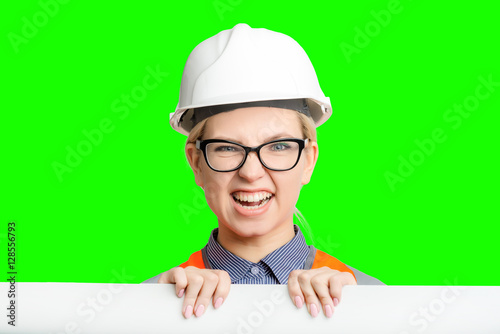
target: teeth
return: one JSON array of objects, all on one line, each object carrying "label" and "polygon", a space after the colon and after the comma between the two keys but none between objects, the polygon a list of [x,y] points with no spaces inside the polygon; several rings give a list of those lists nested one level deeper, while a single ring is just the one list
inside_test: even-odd
[{"label": "teeth", "polygon": [[268,203],[270,199],[268,197],[267,199],[263,201],[260,205],[252,206],[243,206],[240,202],[236,202],[237,204],[243,208],[250,210],[252,210],[257,209],[263,206]]},{"label": "teeth", "polygon": [[261,192],[252,193],[242,192],[236,192],[232,194],[237,200],[248,202],[254,202],[259,201],[270,198],[272,195],[272,193],[268,193],[268,192],[263,191]]},{"label": "teeth", "polygon": [[[252,210],[257,209],[267,204],[267,203],[273,195],[272,193],[268,193],[268,192],[263,191],[261,192],[250,193],[246,192],[236,192],[232,194],[235,199],[237,200],[236,202],[239,206],[248,210]],[[262,201],[261,205],[247,206],[244,205],[240,202],[259,202],[257,201]]]}]

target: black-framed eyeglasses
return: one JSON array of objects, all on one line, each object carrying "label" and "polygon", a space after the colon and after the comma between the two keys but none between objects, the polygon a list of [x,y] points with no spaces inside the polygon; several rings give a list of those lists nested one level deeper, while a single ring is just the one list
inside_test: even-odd
[{"label": "black-framed eyeglasses", "polygon": [[256,147],[249,147],[232,141],[216,139],[196,140],[196,148],[202,150],[206,162],[211,169],[218,172],[229,172],[237,170],[243,166],[250,152],[256,152],[261,164],[269,170],[278,171],[286,171],[295,167],[300,159],[301,153],[304,148],[308,143],[308,139],[288,138],[284,138],[268,142]]}]

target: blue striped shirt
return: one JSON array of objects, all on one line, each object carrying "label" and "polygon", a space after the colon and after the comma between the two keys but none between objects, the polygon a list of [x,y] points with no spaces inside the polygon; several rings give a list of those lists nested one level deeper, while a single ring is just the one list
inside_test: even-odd
[{"label": "blue striped shirt", "polygon": [[206,253],[212,269],[228,271],[232,284],[287,284],[289,275],[291,271],[304,268],[306,260],[310,251],[310,246],[307,245],[304,237],[298,226],[294,225],[295,234],[294,238],[284,245],[262,258],[257,264],[237,256],[224,248],[217,242],[218,228],[214,229],[211,234],[206,247]]}]

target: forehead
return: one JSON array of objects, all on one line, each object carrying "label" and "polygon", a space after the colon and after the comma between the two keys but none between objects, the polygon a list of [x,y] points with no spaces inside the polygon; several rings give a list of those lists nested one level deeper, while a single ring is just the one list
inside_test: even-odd
[{"label": "forehead", "polygon": [[257,145],[271,139],[278,137],[287,137],[302,138],[302,132],[301,123],[298,116],[298,112],[294,110],[268,107],[250,107],[237,109],[227,112],[223,112],[210,117],[207,121],[204,132],[203,139],[225,139],[234,140],[249,145]]}]

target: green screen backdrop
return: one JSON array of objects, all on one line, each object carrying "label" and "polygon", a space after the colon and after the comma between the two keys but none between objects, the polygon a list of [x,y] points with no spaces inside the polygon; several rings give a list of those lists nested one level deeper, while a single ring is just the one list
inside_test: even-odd
[{"label": "green screen backdrop", "polygon": [[323,91],[332,100],[333,116],[318,129],[319,159],[311,183],[304,187],[297,205],[312,228],[308,241],[350,265],[391,285],[499,285],[499,153],[500,67],[498,5],[495,1],[452,2],[381,0],[348,2],[232,0],[131,2],[31,0],[1,5],[1,156],[0,257],[6,281],[8,222],[15,222],[15,266],[18,282],[107,282],[139,283],[185,261],[191,253],[204,246],[217,221],[196,184],[183,152],[185,137],[171,130],[168,121],[177,104],[182,71],[188,55],[198,43],[239,23],[281,32],[293,37],[307,52],[315,68]]}]

